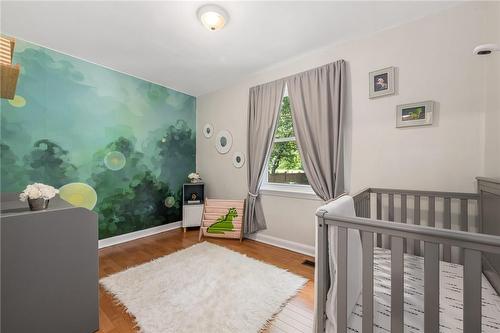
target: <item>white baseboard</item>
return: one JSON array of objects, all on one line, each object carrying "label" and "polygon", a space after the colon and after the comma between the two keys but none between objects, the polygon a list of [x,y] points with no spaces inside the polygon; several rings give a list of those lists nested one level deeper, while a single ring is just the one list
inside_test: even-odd
[{"label": "white baseboard", "polygon": [[163,225],[133,232],[104,239],[98,241],[98,245],[99,249],[111,246],[141,238],[149,236],[163,232],[175,229],[180,228],[182,222],[174,222]]},{"label": "white baseboard", "polygon": [[312,246],[283,239],[271,236],[261,233],[255,233],[250,235],[246,236],[246,238],[278,247],[290,250],[291,251],[296,252],[310,256],[315,257],[315,250],[314,246]]}]

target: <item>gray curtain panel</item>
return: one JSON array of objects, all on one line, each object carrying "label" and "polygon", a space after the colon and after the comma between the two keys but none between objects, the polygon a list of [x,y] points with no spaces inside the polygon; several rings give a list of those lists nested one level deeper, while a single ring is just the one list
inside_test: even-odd
[{"label": "gray curtain panel", "polygon": [[288,93],[291,104],[294,129],[305,173],[312,188],[319,197],[326,201],[330,200],[344,192],[342,122],[345,105],[346,65],[344,60],[340,60],[293,76],[286,79]]},{"label": "gray curtain panel", "polygon": [[283,80],[276,81],[250,88],[249,95],[248,128],[248,198],[245,212],[244,233],[249,234],[266,229],[266,224],[259,195],[259,190],[265,170],[265,166],[272,146],[285,84]]}]

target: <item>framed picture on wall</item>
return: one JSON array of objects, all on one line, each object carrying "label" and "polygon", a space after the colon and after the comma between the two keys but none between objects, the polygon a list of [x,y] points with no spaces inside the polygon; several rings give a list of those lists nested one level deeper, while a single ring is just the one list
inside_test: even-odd
[{"label": "framed picture on wall", "polygon": [[434,101],[426,101],[422,102],[402,105],[397,105],[396,120],[396,127],[406,127],[427,125],[431,125],[433,120],[434,105]]},{"label": "framed picture on wall", "polygon": [[395,93],[395,67],[390,67],[374,71],[369,73],[369,98],[375,98],[387,95],[391,95]]}]

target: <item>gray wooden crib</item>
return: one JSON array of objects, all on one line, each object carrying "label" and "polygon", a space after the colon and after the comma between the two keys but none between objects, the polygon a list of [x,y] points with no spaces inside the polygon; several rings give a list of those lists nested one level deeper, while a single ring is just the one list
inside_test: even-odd
[{"label": "gray wooden crib", "polygon": [[361,235],[362,253],[362,333],[373,333],[374,257],[374,246],[390,249],[390,332],[395,333],[404,331],[404,252],[423,257],[424,262],[423,285],[424,332],[439,332],[439,294],[440,260],[463,264],[463,331],[467,333],[481,332],[481,282],[483,273],[500,296],[500,180],[478,178],[478,193],[458,193],[372,188],[364,190],[353,196],[356,217],[339,216],[325,210],[318,210],[317,288],[315,328],[317,333],[325,331],[327,293],[330,286],[328,236],[327,227],[336,226],[335,243],[338,255],[336,269],[337,278],[336,318],[337,332],[347,332],[348,320],[347,299],[348,229],[359,230]]}]

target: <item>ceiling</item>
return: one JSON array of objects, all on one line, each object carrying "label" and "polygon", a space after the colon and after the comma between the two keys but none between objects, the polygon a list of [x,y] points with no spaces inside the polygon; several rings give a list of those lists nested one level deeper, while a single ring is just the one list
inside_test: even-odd
[{"label": "ceiling", "polygon": [[196,18],[196,9],[207,2],[180,1],[176,2],[149,1],[105,2],[51,2],[39,1],[33,2],[1,1],[1,32],[19,38],[190,94],[198,96],[227,86],[248,75],[284,60],[326,45],[369,34],[422,17],[452,6],[454,2],[300,2],[292,1],[266,2],[262,1],[218,2],[230,15],[229,23],[223,30],[216,32],[207,31]]}]

